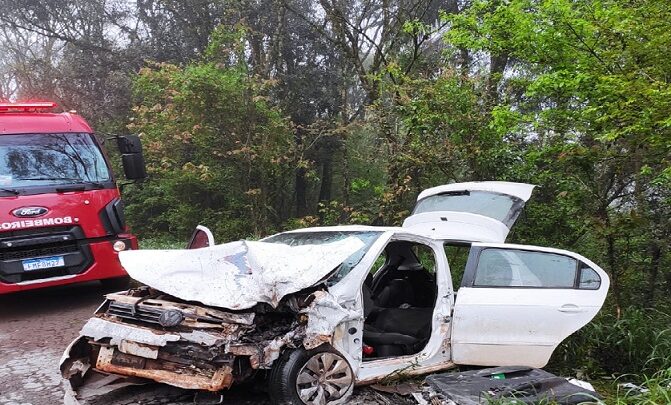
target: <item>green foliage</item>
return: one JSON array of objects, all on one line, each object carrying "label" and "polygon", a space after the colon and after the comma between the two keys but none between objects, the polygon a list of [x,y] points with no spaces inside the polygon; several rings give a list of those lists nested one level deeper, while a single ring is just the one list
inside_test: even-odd
[{"label": "green foliage", "polygon": [[602,313],[593,321],[563,343],[553,356],[550,367],[563,374],[596,377],[606,375],[629,375],[628,379],[643,382],[647,376],[652,376],[660,370],[671,369],[671,314],[658,310],[629,307],[625,309],[620,316],[610,313]]},{"label": "green foliage", "polygon": [[210,62],[194,64],[183,68],[164,64],[142,70],[135,81],[134,94],[137,101],[129,129],[140,134],[144,142],[151,181],[127,193],[129,218],[140,233],[167,232],[180,237],[187,237],[196,224],[205,221],[224,239],[269,233],[287,217],[276,211],[291,198],[287,193],[294,159],[290,131],[287,121],[254,92],[254,83],[240,67],[220,67]]},{"label": "green foliage", "polygon": [[641,388],[646,391],[635,389],[618,387],[615,398],[609,402],[615,405],[648,405],[667,404],[671,403],[671,369],[663,369],[655,373],[650,377],[644,377],[641,383]]}]

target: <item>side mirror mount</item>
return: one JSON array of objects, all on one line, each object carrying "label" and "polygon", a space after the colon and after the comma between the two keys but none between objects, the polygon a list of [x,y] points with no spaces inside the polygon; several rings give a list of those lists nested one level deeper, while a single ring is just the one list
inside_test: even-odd
[{"label": "side mirror mount", "polygon": [[195,249],[207,247],[214,246],[214,238],[212,233],[206,226],[198,225],[194,231],[189,242],[186,247],[188,249]]},{"label": "side mirror mount", "polygon": [[125,176],[128,180],[139,180],[144,179],[147,177],[145,160],[143,154],[141,141],[138,135],[124,135],[116,137],[118,149],[121,154],[123,167]]}]

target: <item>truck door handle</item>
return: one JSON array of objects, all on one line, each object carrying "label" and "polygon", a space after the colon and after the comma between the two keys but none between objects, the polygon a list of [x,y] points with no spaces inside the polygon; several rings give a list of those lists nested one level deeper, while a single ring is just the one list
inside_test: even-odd
[{"label": "truck door handle", "polygon": [[558,308],[559,312],[570,313],[577,313],[582,312],[582,309],[578,306],[574,304],[565,304]]}]

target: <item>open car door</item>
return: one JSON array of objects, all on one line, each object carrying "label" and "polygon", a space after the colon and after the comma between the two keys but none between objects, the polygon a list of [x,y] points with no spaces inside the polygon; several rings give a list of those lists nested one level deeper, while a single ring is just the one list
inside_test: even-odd
[{"label": "open car door", "polygon": [[453,325],[451,342],[453,360],[457,365],[508,366],[512,365],[542,367],[546,364],[557,345],[570,335],[587,324],[597,313],[603,305],[609,285],[609,278],[603,270],[587,259],[577,254],[556,249],[504,244],[473,243],[462,282],[457,294],[453,314]]},{"label": "open car door", "polygon": [[212,232],[206,227],[198,224],[185,248],[190,249],[195,249],[214,246],[214,238]]},{"label": "open car door", "polygon": [[534,185],[519,183],[491,181],[448,184],[424,190],[418,197],[413,213],[402,223],[404,227],[437,239],[444,239],[480,242],[503,242],[531,195]]}]

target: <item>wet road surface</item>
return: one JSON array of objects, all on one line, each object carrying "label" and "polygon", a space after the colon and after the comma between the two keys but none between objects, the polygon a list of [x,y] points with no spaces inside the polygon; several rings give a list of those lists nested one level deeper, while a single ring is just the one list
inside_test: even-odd
[{"label": "wet road surface", "polygon": [[59,360],[65,346],[77,336],[80,327],[101,302],[101,296],[105,291],[96,282],[82,285],[39,291],[17,293],[0,297],[0,382],[0,405],[17,404],[43,405],[61,403],[63,395],[58,367]]}]

